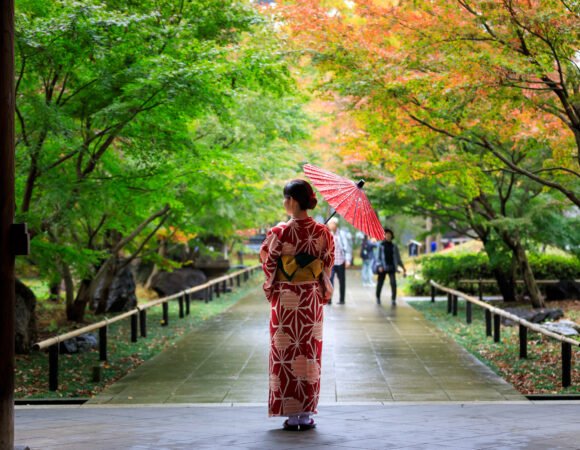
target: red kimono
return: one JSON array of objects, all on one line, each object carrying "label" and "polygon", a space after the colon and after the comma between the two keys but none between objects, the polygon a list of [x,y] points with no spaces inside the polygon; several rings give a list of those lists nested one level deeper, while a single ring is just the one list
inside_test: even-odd
[{"label": "red kimono", "polygon": [[[334,241],[327,227],[309,217],[305,219],[294,219],[271,228],[261,248],[260,255],[266,277],[263,289],[271,306],[270,325],[269,394],[269,416],[287,416],[304,413],[317,413],[320,388],[321,362],[323,323],[323,307],[332,297],[332,287],[329,277],[334,261]],[[279,281],[275,280],[278,261],[281,255],[295,255],[300,253],[306,253],[320,259],[323,264],[323,271],[318,280],[297,282]]]}]

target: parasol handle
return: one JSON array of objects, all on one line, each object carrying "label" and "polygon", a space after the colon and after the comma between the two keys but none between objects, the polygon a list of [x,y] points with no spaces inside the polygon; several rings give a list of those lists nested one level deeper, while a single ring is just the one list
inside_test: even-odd
[{"label": "parasol handle", "polygon": [[335,214],[336,216],[336,210],[334,210],[332,214],[328,217],[324,223],[326,225],[332,217],[334,217]]},{"label": "parasol handle", "polygon": [[[362,189],[365,183],[365,180],[361,179],[356,185],[359,189]],[[332,214],[328,217],[324,223],[325,224],[327,224],[332,217],[334,217],[334,215],[336,215],[337,210],[334,210]]]}]

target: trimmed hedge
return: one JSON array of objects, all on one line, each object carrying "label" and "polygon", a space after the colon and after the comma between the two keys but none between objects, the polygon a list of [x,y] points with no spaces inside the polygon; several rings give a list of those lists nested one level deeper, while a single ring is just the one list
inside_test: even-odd
[{"label": "trimmed hedge", "polygon": [[[476,286],[459,285],[458,281],[462,279],[494,279],[489,263],[489,259],[485,253],[464,253],[453,255],[432,255],[421,258],[421,271],[422,279],[412,279],[408,285],[412,295],[427,295],[431,292],[427,281],[432,279],[443,285],[453,288],[461,289],[462,291],[475,293]],[[570,256],[547,254],[528,254],[529,261],[536,279],[540,280],[547,279],[556,279],[560,280],[573,279],[580,279],[580,259]],[[487,292],[497,292],[497,288],[486,287]]]}]

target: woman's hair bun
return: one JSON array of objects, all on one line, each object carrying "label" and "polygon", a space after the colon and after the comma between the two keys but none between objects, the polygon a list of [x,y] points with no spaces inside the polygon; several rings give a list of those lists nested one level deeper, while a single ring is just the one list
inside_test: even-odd
[{"label": "woman's hair bun", "polygon": [[291,197],[297,201],[299,205],[302,210],[313,209],[317,206],[317,201],[316,196],[310,184],[304,180],[298,179],[289,181],[284,188],[284,196]]}]

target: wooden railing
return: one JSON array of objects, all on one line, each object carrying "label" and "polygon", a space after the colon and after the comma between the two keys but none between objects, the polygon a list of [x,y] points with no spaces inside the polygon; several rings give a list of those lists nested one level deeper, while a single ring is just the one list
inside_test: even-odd
[{"label": "wooden railing", "polygon": [[58,372],[60,343],[70,339],[95,330],[99,330],[99,361],[107,361],[107,333],[109,325],[127,318],[131,320],[130,342],[137,342],[139,333],[143,338],[147,337],[147,310],[155,306],[161,305],[163,315],[162,326],[167,326],[169,322],[169,302],[176,299],[179,303],[179,319],[190,314],[190,305],[192,294],[200,292],[204,293],[206,303],[213,299],[214,293],[218,298],[222,292],[226,292],[228,283],[232,288],[234,283],[239,287],[242,281],[247,281],[261,266],[255,265],[209,281],[205,283],[171,295],[138,306],[131,310],[110,318],[106,318],[101,321],[33,344],[33,349],[38,351],[48,349],[49,355],[49,390],[54,391],[58,390]]},{"label": "wooden railing", "polygon": [[552,332],[540,326],[501,309],[494,307],[483,301],[457,290],[443,286],[431,280],[431,301],[434,302],[436,289],[447,293],[447,312],[457,316],[458,312],[458,298],[462,298],[466,301],[465,305],[466,323],[472,324],[472,304],[481,307],[485,312],[486,333],[487,337],[492,336],[492,328],[494,342],[500,342],[500,336],[501,316],[508,319],[519,325],[519,358],[527,358],[527,335],[528,329],[536,332],[561,342],[562,386],[567,387],[571,385],[572,356],[572,347],[580,347],[580,341]]}]

